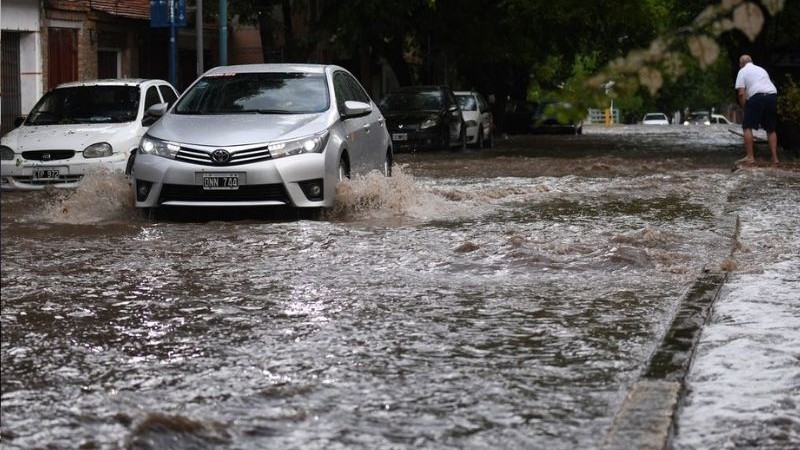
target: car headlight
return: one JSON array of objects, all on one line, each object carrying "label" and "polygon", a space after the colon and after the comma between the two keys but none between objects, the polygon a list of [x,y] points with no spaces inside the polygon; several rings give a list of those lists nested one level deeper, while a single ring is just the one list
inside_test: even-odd
[{"label": "car headlight", "polygon": [[109,143],[103,142],[90,145],[83,150],[83,154],[84,158],[96,158],[108,156],[111,156],[113,152],[112,146]]},{"label": "car headlight", "polygon": [[329,136],[329,132],[327,131],[298,139],[285,141],[275,142],[268,145],[268,149],[272,158],[277,158],[306,153],[321,153],[324,149],[327,143]]},{"label": "car headlight", "polygon": [[0,146],[0,159],[5,160],[12,160],[14,157],[14,153],[12,149],[6,146],[2,146],[1,148]]},{"label": "car headlight", "polygon": [[146,135],[141,139],[138,150],[140,153],[154,155],[172,159],[174,159],[180,148],[178,144],[157,139]]},{"label": "car headlight", "polygon": [[421,129],[425,129],[429,128],[434,127],[439,124],[439,118],[434,116],[427,119],[421,123],[420,128]]}]

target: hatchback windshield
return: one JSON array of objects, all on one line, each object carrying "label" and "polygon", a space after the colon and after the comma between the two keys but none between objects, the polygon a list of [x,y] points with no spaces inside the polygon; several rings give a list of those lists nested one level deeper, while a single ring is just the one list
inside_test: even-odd
[{"label": "hatchback windshield", "polygon": [[55,89],[45,94],[32,110],[25,124],[32,125],[76,124],[83,123],[119,123],[133,121],[137,116],[139,104],[139,88],[132,86],[80,86]]},{"label": "hatchback windshield", "polygon": [[666,116],[663,114],[646,114],[644,120],[666,120]]},{"label": "hatchback windshield", "polygon": [[323,74],[299,73],[238,73],[234,74],[218,74],[206,76],[194,85],[181,99],[176,106],[174,112],[178,114],[234,114],[251,113],[274,114],[302,114],[323,112],[329,108],[329,98],[326,80]]},{"label": "hatchback windshield", "polygon": [[457,100],[461,109],[465,111],[477,111],[477,102],[475,98],[471,95],[456,95]]},{"label": "hatchback windshield", "polygon": [[381,102],[381,108],[387,110],[395,111],[402,110],[439,110],[443,104],[441,94],[437,91],[425,91],[423,92],[397,92],[388,94]]}]

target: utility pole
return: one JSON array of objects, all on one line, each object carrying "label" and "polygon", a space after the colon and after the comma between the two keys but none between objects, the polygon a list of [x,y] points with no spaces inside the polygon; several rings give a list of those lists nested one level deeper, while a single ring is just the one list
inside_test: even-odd
[{"label": "utility pole", "polygon": [[227,65],[228,56],[227,55],[227,33],[227,7],[228,5],[227,0],[219,0],[219,14],[218,18],[219,32],[219,64],[222,66]]},{"label": "utility pole", "polygon": [[204,72],[204,68],[203,25],[203,0],[196,0],[196,50],[197,68],[196,70],[198,78]]}]

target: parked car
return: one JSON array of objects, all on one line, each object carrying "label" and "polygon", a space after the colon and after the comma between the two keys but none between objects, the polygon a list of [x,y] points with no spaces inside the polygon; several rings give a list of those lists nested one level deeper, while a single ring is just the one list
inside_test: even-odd
[{"label": "parked car", "polygon": [[654,112],[652,113],[648,113],[643,117],[642,124],[645,125],[669,125],[669,121],[666,114],[658,112]]},{"label": "parked car", "polygon": [[385,95],[379,103],[381,109],[386,118],[394,148],[408,150],[463,149],[466,145],[466,126],[461,110],[452,90],[446,86],[411,86],[397,89]]},{"label": "parked car", "polygon": [[157,119],[145,113],[150,106],[161,104],[165,107],[178,99],[178,94],[168,82],[161,80],[133,79],[109,79],[74,82],[59,85],[42,96],[19,126],[8,133],[0,140],[2,158],[0,166],[2,173],[0,188],[12,190],[37,190],[50,186],[58,188],[73,188],[78,186],[86,173],[90,170],[104,168],[113,172],[125,172],[129,158],[147,129]]},{"label": "parked car", "polygon": [[570,118],[572,115],[572,105],[568,103],[552,100],[548,100],[538,104],[532,119],[531,127],[534,134],[573,134],[578,135],[582,134],[582,128],[583,124],[582,120],[575,120]]},{"label": "parked car", "polygon": [[727,125],[734,124],[724,116],[719,114],[712,114],[711,117],[710,123],[713,124],[723,124]]},{"label": "parked car", "polygon": [[509,101],[505,106],[503,125],[502,132],[509,134],[528,134],[532,132],[533,119],[537,106],[535,102],[524,100],[519,100],[515,101]]},{"label": "parked car", "polygon": [[454,93],[461,109],[466,127],[466,140],[467,144],[480,148],[487,147],[493,147],[494,143],[494,119],[489,105],[480,93],[473,91],[456,91]]},{"label": "parked car", "polygon": [[710,112],[706,111],[693,111],[684,119],[683,124],[688,126],[689,125],[710,125],[711,121],[711,116]]},{"label": "parked car", "polygon": [[384,117],[361,85],[351,73],[339,66],[308,64],[253,64],[217,67],[206,72],[187,89],[171,110],[159,106],[152,111],[162,118],[143,136],[132,167],[136,208],[181,207],[262,207],[285,206],[312,213],[334,205],[337,183],[355,174],[379,171],[387,176],[391,175],[393,152]]}]

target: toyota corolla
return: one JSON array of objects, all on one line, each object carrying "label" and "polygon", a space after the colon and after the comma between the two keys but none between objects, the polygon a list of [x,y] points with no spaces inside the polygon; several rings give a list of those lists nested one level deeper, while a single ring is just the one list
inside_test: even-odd
[{"label": "toyota corolla", "polygon": [[138,208],[176,207],[259,207],[286,206],[296,208],[331,208],[334,204],[337,183],[353,175],[378,170],[387,176],[391,175],[393,152],[384,117],[356,78],[345,69],[333,65],[256,64],[218,67],[210,70],[192,84],[169,112],[162,106],[153,109],[152,113],[163,116],[142,138],[132,166],[135,201]]}]

